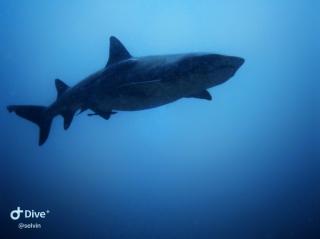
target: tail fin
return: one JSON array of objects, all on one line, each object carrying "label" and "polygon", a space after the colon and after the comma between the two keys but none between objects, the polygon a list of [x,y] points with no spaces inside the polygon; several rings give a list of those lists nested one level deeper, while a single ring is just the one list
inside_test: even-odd
[{"label": "tail fin", "polygon": [[46,114],[46,110],[47,108],[42,106],[24,105],[11,105],[7,107],[7,108],[9,112],[14,112],[19,116],[32,122],[38,125],[40,130],[39,137],[39,145],[42,145],[47,139],[50,131],[52,120],[52,118],[47,116]]}]

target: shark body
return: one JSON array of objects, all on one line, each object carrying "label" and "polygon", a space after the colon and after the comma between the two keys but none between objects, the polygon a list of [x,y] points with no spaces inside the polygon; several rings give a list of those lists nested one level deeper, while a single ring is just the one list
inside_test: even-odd
[{"label": "shark body", "polygon": [[90,110],[94,113],[87,114],[90,116],[97,115],[105,119],[109,119],[114,114],[118,111],[132,111],[148,109],[170,103],[185,97],[193,97],[208,100],[213,99],[207,90],[226,81],[232,77],[244,62],[243,58],[216,54],[202,53],[151,56],[141,57],[133,57],[119,40],[112,36],[110,39],[109,58],[106,66],[102,69],[84,79],[74,86],[70,87],[59,79],[54,80],[57,91],[57,98],[49,107],[29,105],[10,105],[6,108],[11,112],[15,112],[19,116],[33,122],[39,126],[40,130],[39,141],[40,146],[47,140],[53,118],[58,115],[62,115],[64,119],[64,129],[68,129],[76,112],[80,110],[80,113],[86,110]]}]

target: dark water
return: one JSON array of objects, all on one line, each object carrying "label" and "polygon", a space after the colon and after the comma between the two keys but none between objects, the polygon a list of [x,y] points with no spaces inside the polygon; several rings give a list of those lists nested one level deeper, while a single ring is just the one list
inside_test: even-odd
[{"label": "dark water", "polygon": [[[101,1],[40,1],[0,1],[0,88],[1,143],[0,147],[1,213],[0,238],[146,238],[151,239],[168,238],[260,238],[264,239],[283,238],[315,239],[320,237],[319,86],[319,9],[319,1],[234,1],[168,1]],[[38,133],[36,126],[7,112],[5,108],[7,104],[30,104],[49,105],[55,98],[54,78],[59,78],[72,85],[106,64],[108,53],[108,38],[111,34],[119,37],[134,56],[190,52],[214,52],[245,57],[246,62],[233,79],[209,91],[215,96],[213,101],[186,99],[152,110],[118,114],[108,121],[83,115],[77,117],[68,132],[64,132],[61,117],[55,119],[48,142],[42,147],[37,147]],[[45,219],[21,219],[14,221],[9,218],[10,211],[19,206],[23,209],[51,210]],[[41,223],[42,229],[18,229],[18,223]]]}]

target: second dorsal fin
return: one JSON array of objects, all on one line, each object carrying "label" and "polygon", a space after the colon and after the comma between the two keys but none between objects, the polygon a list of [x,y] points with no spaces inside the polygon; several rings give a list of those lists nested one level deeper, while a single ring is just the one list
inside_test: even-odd
[{"label": "second dorsal fin", "polygon": [[128,59],[132,57],[125,47],[124,46],[116,37],[112,36],[110,38],[109,57],[108,62],[106,66],[116,63],[120,61]]},{"label": "second dorsal fin", "polygon": [[57,92],[57,98],[59,98],[66,90],[70,88],[69,86],[59,79],[56,79],[55,82],[55,84]]}]

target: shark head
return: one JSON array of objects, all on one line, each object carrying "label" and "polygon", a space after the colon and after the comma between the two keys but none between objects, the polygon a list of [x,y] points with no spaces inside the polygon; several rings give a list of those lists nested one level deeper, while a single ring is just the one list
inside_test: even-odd
[{"label": "shark head", "polygon": [[218,54],[193,54],[185,56],[181,59],[177,63],[179,67],[181,75],[185,75],[184,80],[192,84],[196,85],[200,85],[206,88],[209,88],[219,84],[223,83],[232,77],[243,64],[245,60],[240,57],[220,55]]}]

